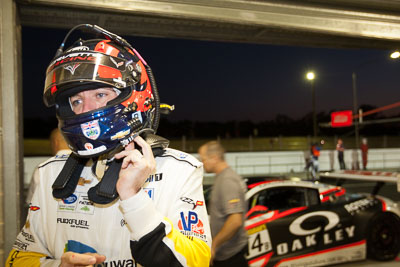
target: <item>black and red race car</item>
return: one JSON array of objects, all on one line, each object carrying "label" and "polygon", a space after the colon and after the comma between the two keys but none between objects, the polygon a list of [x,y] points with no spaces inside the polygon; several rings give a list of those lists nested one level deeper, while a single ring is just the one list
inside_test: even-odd
[{"label": "black and red race car", "polygon": [[322,266],[346,262],[362,260],[368,257],[378,260],[392,260],[400,253],[400,207],[394,202],[384,197],[367,194],[347,193],[343,187],[305,181],[275,180],[251,184],[246,195],[249,205],[249,210],[246,216],[245,227],[249,237],[247,258],[250,267],[269,266]]}]

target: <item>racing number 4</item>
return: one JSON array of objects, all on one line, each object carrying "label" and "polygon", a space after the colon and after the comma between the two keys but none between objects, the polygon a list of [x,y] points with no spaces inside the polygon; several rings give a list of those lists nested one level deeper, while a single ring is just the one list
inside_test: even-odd
[{"label": "racing number 4", "polygon": [[248,246],[248,258],[252,258],[265,253],[271,250],[272,250],[271,242],[270,239],[268,231],[265,225],[261,225],[261,226],[248,230],[249,239]]}]

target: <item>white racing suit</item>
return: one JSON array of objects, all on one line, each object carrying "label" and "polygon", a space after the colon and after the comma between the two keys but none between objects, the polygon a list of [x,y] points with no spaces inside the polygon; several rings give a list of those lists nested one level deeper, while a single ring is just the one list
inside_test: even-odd
[{"label": "white racing suit", "polygon": [[156,157],[157,171],[149,177],[139,193],[124,201],[118,200],[106,205],[96,205],[88,199],[88,190],[97,184],[98,180],[92,171],[91,166],[85,166],[75,192],[69,197],[63,200],[52,198],[52,185],[66,162],[66,157],[51,158],[39,166],[40,181],[31,202],[26,223],[17,237],[5,266],[59,266],[62,254],[67,251],[81,253],[92,252],[105,255],[106,259],[102,266],[112,267],[117,266],[137,266],[135,261],[145,267],[158,266],[191,266],[195,267],[209,266],[211,241],[210,228],[203,195],[202,184],[203,167],[201,163],[189,154],[168,148],[163,155]]}]

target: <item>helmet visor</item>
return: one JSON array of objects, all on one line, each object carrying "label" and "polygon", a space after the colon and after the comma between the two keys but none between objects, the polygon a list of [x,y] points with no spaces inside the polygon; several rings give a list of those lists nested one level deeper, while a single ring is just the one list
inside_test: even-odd
[{"label": "helmet visor", "polygon": [[65,90],[84,85],[87,83],[100,83],[98,87],[107,86],[117,88],[124,88],[137,82],[132,79],[132,61],[128,61],[124,59],[119,58],[92,51],[86,51],[84,52],[74,52],[66,54],[52,62],[47,70],[45,84],[44,97],[46,105],[50,106],[54,104],[55,95],[63,91],[63,85],[71,85],[64,88]]}]

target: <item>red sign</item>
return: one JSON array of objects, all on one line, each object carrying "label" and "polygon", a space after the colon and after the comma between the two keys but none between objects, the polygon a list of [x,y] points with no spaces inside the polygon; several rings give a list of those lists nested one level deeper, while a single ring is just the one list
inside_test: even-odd
[{"label": "red sign", "polygon": [[331,114],[331,126],[334,127],[342,127],[351,126],[352,124],[352,111],[350,110],[345,110],[347,111],[343,111],[333,112]]}]

